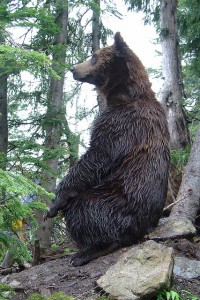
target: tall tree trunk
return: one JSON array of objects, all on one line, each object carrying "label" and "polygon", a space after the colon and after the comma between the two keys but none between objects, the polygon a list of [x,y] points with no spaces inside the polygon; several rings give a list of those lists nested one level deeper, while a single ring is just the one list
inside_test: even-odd
[{"label": "tall tree trunk", "polygon": [[[48,170],[44,170],[43,175],[42,185],[48,192],[54,192],[56,187],[56,183],[58,167],[58,157],[53,152],[53,150],[58,149],[62,132],[62,126],[64,118],[64,112],[63,93],[64,85],[65,69],[65,65],[67,42],[68,11],[68,1],[57,0],[55,4],[57,13],[57,16],[55,21],[60,29],[55,38],[54,48],[53,55],[53,68],[60,76],[60,80],[53,78],[51,79],[49,92],[48,95],[48,104],[45,125],[46,136],[45,141],[45,145],[44,158],[48,166]],[[52,220],[50,219],[44,222],[42,213],[37,213],[37,218],[40,225],[38,229],[35,234],[35,238],[39,240],[41,245],[46,248],[50,247],[52,228]],[[48,199],[46,200],[48,207],[49,205]]]},{"label": "tall tree trunk", "polygon": [[190,153],[190,157],[185,169],[182,181],[177,198],[177,204],[173,206],[170,216],[175,216],[179,217],[179,216],[188,218],[190,221],[194,222],[197,215],[198,210],[200,206],[200,154],[199,156],[200,150],[200,125],[199,127]]},{"label": "tall tree trunk", "polygon": [[183,81],[182,83],[181,65],[179,49],[178,35],[177,28],[177,0],[162,0],[160,26],[162,42],[163,72],[164,80],[165,80],[162,91],[162,101],[166,109],[168,120],[171,139],[171,148],[176,149],[184,147],[190,143],[190,138],[182,105],[182,99],[184,98]]},{"label": "tall tree trunk", "polygon": [[[8,75],[6,74],[5,73],[4,69],[0,68],[0,168],[4,170],[6,170],[7,153],[8,147],[8,129],[7,108],[7,104],[8,106],[7,99],[7,85]],[[6,255],[3,260],[0,267],[7,268],[11,267],[13,263],[13,259],[11,254],[10,251],[7,251]],[[3,35],[3,30],[0,30],[0,44],[4,44],[5,42]]]},{"label": "tall tree trunk", "polygon": [[[93,3],[93,8],[92,27],[92,51],[93,53],[99,49],[100,47],[101,32],[100,31],[100,0],[94,0]],[[101,113],[105,108],[107,103],[106,104],[106,99],[102,96],[101,95],[97,95],[97,100],[99,108],[99,112]]]},{"label": "tall tree trunk", "polygon": [[[0,168],[4,169],[5,171],[6,167],[6,161],[8,145],[8,130],[7,111],[7,83],[8,75],[6,74],[5,73],[4,69],[0,68]],[[0,44],[4,44],[5,42],[3,28],[3,26],[0,31]]]},{"label": "tall tree trunk", "polygon": [[66,117],[64,119],[64,124],[63,122],[64,127],[64,131],[67,138],[67,142],[69,150],[69,165],[72,166],[74,165],[78,158],[79,146],[80,140],[80,136],[79,134],[75,134],[70,130]]},{"label": "tall tree trunk", "polygon": [[93,3],[93,9],[92,26],[92,52],[93,52],[97,51],[100,47],[100,0],[94,0]]},{"label": "tall tree trunk", "polygon": [[3,72],[4,71],[0,68],[0,114],[0,168],[1,168],[5,170],[6,168],[6,162],[8,143],[8,131],[7,112],[7,75],[1,75]]},{"label": "tall tree trunk", "polygon": [[200,125],[199,127],[190,153],[190,157],[185,169],[178,195],[176,201],[173,205],[173,207],[169,217],[162,220],[157,227],[153,232],[149,234],[149,237],[155,239],[160,239],[184,237],[190,236],[196,234],[196,230],[193,224],[194,224],[198,211],[200,207],[200,161],[199,157],[200,149]]}]

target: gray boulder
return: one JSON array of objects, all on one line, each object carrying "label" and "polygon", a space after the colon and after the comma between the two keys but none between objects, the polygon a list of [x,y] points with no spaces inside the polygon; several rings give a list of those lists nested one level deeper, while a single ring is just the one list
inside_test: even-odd
[{"label": "gray boulder", "polygon": [[132,300],[147,299],[149,300],[157,294],[161,289],[169,287],[173,266],[173,249],[157,243],[154,241],[148,241],[133,247],[121,256],[116,264],[110,267],[106,274],[99,278],[97,281],[98,286],[115,299],[124,300]]},{"label": "gray boulder", "polygon": [[184,217],[171,216],[169,217],[160,219],[159,223],[155,230],[149,234],[148,235],[149,239],[159,240],[171,238],[180,238],[184,237],[193,236],[196,234],[196,230],[194,226],[190,220],[188,218]]},{"label": "gray boulder", "polygon": [[185,257],[175,257],[174,260],[174,275],[180,276],[184,278],[185,279],[191,279],[195,278],[200,277],[200,261],[194,260],[189,259]]}]

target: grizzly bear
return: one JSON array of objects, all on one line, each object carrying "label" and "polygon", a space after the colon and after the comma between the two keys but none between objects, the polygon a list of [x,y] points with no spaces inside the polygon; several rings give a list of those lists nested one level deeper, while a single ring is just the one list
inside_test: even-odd
[{"label": "grizzly bear", "polygon": [[74,79],[95,85],[97,90],[101,97],[105,97],[107,105],[105,109],[95,120],[91,134],[90,146],[86,152],[68,172],[58,186],[56,193],[56,198],[46,216],[51,218],[57,214],[59,210],[63,211],[69,232],[79,248],[79,252],[72,257],[71,263],[76,267],[87,263],[93,259],[106,254],[118,248],[136,243],[157,224],[161,216],[167,193],[168,179],[168,171],[170,159],[169,146],[169,135],[166,116],[161,104],[157,101],[151,87],[147,73],[139,58],[131,51],[118,31],[114,37],[114,44],[96,51],[89,60],[73,67],[72,71]]}]

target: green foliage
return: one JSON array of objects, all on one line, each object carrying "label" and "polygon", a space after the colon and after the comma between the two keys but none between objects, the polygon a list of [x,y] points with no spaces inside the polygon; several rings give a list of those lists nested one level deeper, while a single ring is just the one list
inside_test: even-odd
[{"label": "green foliage", "polygon": [[43,300],[48,299],[46,297],[38,293],[34,293],[28,297],[28,300]]},{"label": "green foliage", "polygon": [[59,293],[56,293],[52,295],[48,298],[46,299],[51,300],[75,300],[75,298],[71,296],[68,296],[62,292],[57,292]]},{"label": "green foliage", "polygon": [[[199,0],[195,1],[187,0],[179,0],[178,3],[177,13],[178,21],[178,27],[183,65],[184,81],[184,89],[186,96],[183,104],[187,112],[187,118],[189,122],[193,123],[194,120],[200,120],[200,94],[199,90],[200,84],[199,80],[200,76],[200,17],[199,10],[200,4]],[[169,29],[167,28],[160,29],[159,26],[161,6],[161,2],[157,0],[153,1],[149,0],[124,0],[129,10],[142,11],[145,15],[144,19],[146,23],[153,21],[155,25],[160,34],[160,38],[169,36]]]},{"label": "green foliage", "polygon": [[2,300],[11,299],[15,294],[14,290],[8,285],[0,282],[0,299]]},{"label": "green foliage", "polygon": [[157,296],[157,300],[199,300],[199,297],[198,297],[187,291],[183,290],[177,292],[173,290],[168,291],[164,289],[165,290],[160,291]]},{"label": "green foliage", "polygon": [[138,12],[140,11],[144,12],[145,16],[144,18],[145,24],[153,22],[158,23],[160,15],[160,1],[158,0],[154,0],[153,2],[150,0],[126,0],[124,1],[128,7],[129,10],[134,10]]},{"label": "green foliage", "polygon": [[178,13],[179,29],[181,40],[182,47],[181,48],[186,60],[190,65],[194,72],[198,75],[200,74],[200,26],[199,1],[181,0],[179,2]]},{"label": "green foliage", "polygon": [[6,162],[7,158],[5,153],[1,152],[0,153],[0,169],[2,167],[3,169],[6,164]]},{"label": "green foliage", "polygon": [[[34,210],[46,210],[46,206],[42,198],[47,197],[51,200],[55,195],[46,192],[42,187],[34,183],[23,176],[10,172],[4,171],[0,168],[0,241],[4,250],[1,254],[2,256],[6,249],[10,251],[15,261],[22,263],[24,260],[29,261],[31,258],[30,252],[24,242],[19,239],[18,234],[22,228],[21,228],[23,220],[28,220],[32,225],[32,231],[37,227],[37,223],[34,216]],[[25,201],[26,197],[32,195],[33,200],[34,199],[33,195],[37,195],[37,199],[31,202],[26,204]]]},{"label": "green foliage", "polygon": [[192,294],[192,293],[185,290],[183,290],[182,289],[181,294],[183,298],[183,300],[185,299],[190,300],[199,300],[200,298]]},{"label": "green foliage", "polygon": [[172,290],[171,291],[163,290],[157,295],[157,300],[181,300],[180,295],[176,292]]},{"label": "green foliage", "polygon": [[178,8],[178,20],[181,49],[182,54],[184,62],[183,72],[184,76],[184,85],[187,98],[186,102],[186,106],[188,109],[188,118],[191,123],[195,120],[200,120],[200,71],[200,18],[199,9],[200,1],[180,0]]},{"label": "green foliage", "polygon": [[28,297],[28,300],[75,300],[75,298],[71,296],[67,296],[65,293],[61,292],[56,292],[58,293],[55,293],[48,297],[46,297],[40,294],[36,293],[33,294]]},{"label": "green foliage", "polygon": [[183,149],[181,149],[171,150],[171,160],[172,164],[176,166],[181,168],[185,166],[186,165],[189,158],[190,152],[190,146],[188,146]]},{"label": "green foliage", "polygon": [[54,249],[56,249],[58,247],[56,243],[52,243],[54,244],[51,244],[51,248]]},{"label": "green foliage", "polygon": [[61,79],[60,78],[56,72],[55,72],[51,66],[51,61],[49,57],[44,53],[40,53],[36,51],[31,50],[25,50],[17,47],[13,47],[6,45],[0,45],[0,56],[1,74],[14,74],[19,72],[20,71],[24,70],[28,70],[33,74],[36,76],[45,71],[57,79]]},{"label": "green foliage", "polygon": [[74,249],[68,247],[64,249],[64,253],[69,254],[75,251],[74,250]]},{"label": "green foliage", "polygon": [[32,182],[23,176],[15,173],[4,171],[0,168],[0,197],[2,197],[4,193],[8,193],[10,196],[12,195],[11,199],[15,198],[13,197],[18,197],[26,195],[30,195],[30,193],[33,193],[38,195],[39,196],[46,196],[52,199],[54,195],[47,192],[39,185],[33,182]]}]

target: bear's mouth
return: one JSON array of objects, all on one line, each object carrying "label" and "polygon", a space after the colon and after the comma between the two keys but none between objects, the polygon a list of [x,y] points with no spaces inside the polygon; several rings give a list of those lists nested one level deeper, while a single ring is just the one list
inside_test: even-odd
[{"label": "bear's mouth", "polygon": [[89,74],[85,73],[86,74],[81,74],[77,73],[74,69],[73,73],[73,77],[74,79],[79,81],[81,82],[85,82],[93,84],[95,83],[92,81],[92,78]]},{"label": "bear's mouth", "polygon": [[79,80],[80,81],[82,80],[87,76],[83,75],[85,76],[78,74],[78,73],[74,71],[73,73],[73,77],[75,80]]}]

